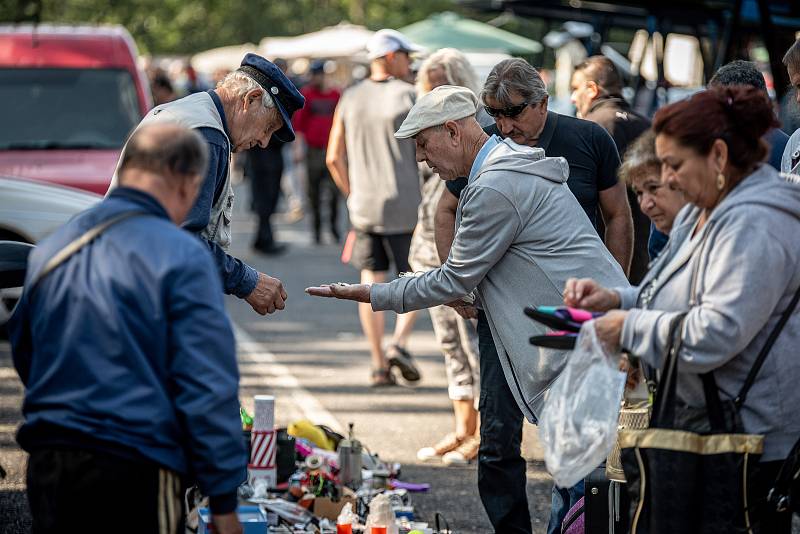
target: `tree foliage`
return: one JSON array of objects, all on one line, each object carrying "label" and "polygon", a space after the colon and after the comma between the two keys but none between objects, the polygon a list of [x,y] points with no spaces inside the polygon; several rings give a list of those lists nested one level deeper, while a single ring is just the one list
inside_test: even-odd
[{"label": "tree foliage", "polygon": [[116,0],[0,0],[0,20],[7,22],[76,23],[111,23],[124,25],[135,39],[141,52],[153,54],[189,54],[215,47],[249,42],[258,43],[263,37],[299,35],[347,20],[374,29],[386,27],[397,28],[424,18],[433,13],[448,10],[459,10],[452,0]]}]

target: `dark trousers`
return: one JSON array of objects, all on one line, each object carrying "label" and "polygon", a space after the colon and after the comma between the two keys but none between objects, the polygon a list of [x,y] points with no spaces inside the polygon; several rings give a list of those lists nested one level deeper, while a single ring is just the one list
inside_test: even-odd
[{"label": "dark trousers", "polygon": [[551,494],[551,512],[546,534],[561,534],[563,522],[567,514],[584,495],[584,482],[582,479],[574,486],[570,488],[559,488],[554,483]]},{"label": "dark trousers", "polygon": [[790,534],[792,530],[792,512],[788,511],[779,513],[775,509],[774,505],[770,505],[767,501],[767,496],[775,481],[783,461],[761,462],[753,473],[753,478],[749,486],[748,500],[752,507],[751,520],[756,534]]},{"label": "dark trousers", "polygon": [[45,449],[30,453],[27,471],[27,490],[33,523],[33,534],[95,533],[140,534],[145,532],[177,534],[184,531],[183,485],[179,477],[172,472],[153,464],[131,461],[100,453],[78,450]]},{"label": "dark trousers", "polygon": [[254,210],[258,216],[258,226],[254,244],[255,248],[270,249],[275,243],[270,217],[275,213],[280,196],[281,188],[281,179],[284,167],[279,145],[278,147],[264,149],[258,148],[250,149],[247,154],[247,164],[244,169],[251,182],[252,202]]},{"label": "dark trousers", "polygon": [[309,202],[312,212],[312,224],[315,240],[319,243],[321,236],[321,211],[323,195],[328,191],[328,218],[331,232],[338,242],[339,234],[337,226],[339,192],[326,166],[326,150],[309,146],[307,150],[308,196]]},{"label": "dark trousers", "polygon": [[478,486],[481,499],[489,519],[497,533],[532,533],[532,528],[526,493],[526,464],[521,454],[523,416],[508,386],[485,315],[481,310],[478,317],[477,329],[479,338],[480,368],[480,399],[479,403],[481,440],[478,463]]}]

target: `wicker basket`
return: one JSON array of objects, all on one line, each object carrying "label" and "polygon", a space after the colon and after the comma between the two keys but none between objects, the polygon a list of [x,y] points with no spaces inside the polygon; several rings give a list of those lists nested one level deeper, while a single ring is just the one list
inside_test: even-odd
[{"label": "wicker basket", "polygon": [[[648,428],[651,412],[651,407],[649,402],[645,401],[640,401],[635,403],[625,400],[620,411],[618,431],[644,429]],[[621,460],[621,452],[618,441],[616,441],[607,459],[606,466],[606,475],[609,480],[620,482],[626,482]]]}]

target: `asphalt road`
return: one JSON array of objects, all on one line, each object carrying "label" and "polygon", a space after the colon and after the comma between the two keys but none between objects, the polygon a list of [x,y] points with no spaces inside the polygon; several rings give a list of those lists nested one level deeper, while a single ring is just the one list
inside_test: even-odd
[{"label": "asphalt road", "polygon": [[[258,269],[282,279],[289,294],[286,310],[266,317],[259,316],[244,302],[229,296],[227,307],[238,334],[242,402],[251,409],[253,394],[275,394],[276,398],[276,423],[282,426],[302,418],[344,429],[351,422],[364,445],[385,460],[402,463],[402,478],[407,481],[431,483],[431,491],[411,497],[418,519],[431,522],[437,511],[447,518],[454,532],[466,534],[492,532],[477,493],[477,472],[475,466],[447,467],[440,464],[422,464],[415,459],[418,448],[432,444],[453,428],[452,408],[447,396],[443,359],[437,348],[427,312],[421,313],[408,348],[418,359],[424,377],[418,386],[374,390],[369,387],[369,352],[360,330],[355,303],[312,298],[302,292],[307,285],[335,281],[357,282],[357,271],[339,261],[341,246],[331,244],[316,246],[311,243],[307,220],[276,224],[279,238],[291,244],[287,254],[277,257],[258,255],[249,248],[255,220],[243,210],[248,203],[246,192],[239,190],[232,253]],[[13,436],[21,420],[20,411],[23,389],[13,368],[8,344],[0,341],[0,462],[9,474],[0,481],[0,534],[30,532],[30,519],[24,494],[26,454],[18,448]],[[549,515],[551,481],[544,469],[534,427],[526,428],[525,451],[528,462],[528,490],[535,533],[544,532]],[[387,332],[394,321],[387,315]]]}]

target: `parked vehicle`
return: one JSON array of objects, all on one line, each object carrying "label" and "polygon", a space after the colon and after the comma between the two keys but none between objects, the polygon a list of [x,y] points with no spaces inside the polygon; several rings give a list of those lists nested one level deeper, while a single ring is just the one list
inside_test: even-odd
[{"label": "parked vehicle", "polygon": [[129,133],[153,105],[146,78],[136,64],[137,50],[130,35],[122,26],[68,26],[0,25],[0,114],[4,127],[0,129],[0,174],[17,176],[55,183],[102,194],[106,192],[122,147]]},{"label": "parked vehicle", "polygon": [[[100,201],[102,197],[96,194],[60,186],[23,179],[0,177],[0,241],[11,241],[28,243],[34,245],[62,225],[73,216]],[[0,326],[5,323],[20,293],[19,289],[0,289]]]}]

